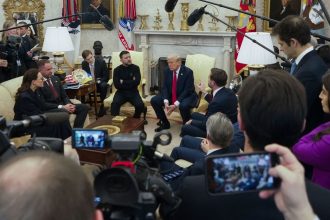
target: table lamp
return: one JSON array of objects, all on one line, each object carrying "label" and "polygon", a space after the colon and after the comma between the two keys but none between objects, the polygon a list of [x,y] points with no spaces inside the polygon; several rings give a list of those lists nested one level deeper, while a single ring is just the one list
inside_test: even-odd
[{"label": "table lamp", "polygon": [[[237,59],[237,62],[248,65],[250,75],[253,75],[264,68],[268,64],[272,64],[277,62],[276,56],[260,46],[255,43],[246,37],[244,37],[243,41],[240,48]],[[266,47],[272,51],[274,51],[272,40],[270,34],[266,32],[250,32],[245,34],[249,37],[255,40]]]},{"label": "table lamp", "polygon": [[65,72],[61,68],[61,64],[65,63],[64,62],[64,53],[67,51],[73,51],[74,49],[73,44],[71,38],[67,29],[67,27],[47,27],[43,45],[42,51],[51,52],[53,53],[54,58],[54,62],[57,67],[57,71],[55,71],[54,75],[58,76],[61,80],[64,80],[65,76]]}]

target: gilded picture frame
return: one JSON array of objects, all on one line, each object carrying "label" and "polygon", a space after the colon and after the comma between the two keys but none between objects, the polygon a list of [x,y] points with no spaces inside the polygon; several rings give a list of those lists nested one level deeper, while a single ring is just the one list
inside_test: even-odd
[{"label": "gilded picture frame", "polygon": [[[32,23],[42,21],[44,20],[44,16],[45,6],[44,2],[41,0],[18,0],[14,1],[10,0],[5,0],[2,5],[5,14],[5,18],[8,20],[14,20],[17,22],[23,21],[27,23]],[[32,26],[34,34],[39,38],[39,42],[43,42],[44,35],[43,30],[43,26],[42,24],[38,24]]]},{"label": "gilded picture frame", "polygon": [[99,12],[103,15],[108,15],[112,22],[115,23],[115,4],[114,0],[78,0],[78,4],[79,10],[81,13],[88,12],[92,12],[92,14],[86,14],[81,16],[81,28],[84,29],[103,29],[104,27],[103,25],[99,23],[99,16],[97,12],[89,5],[94,1],[99,1],[102,3],[101,4],[98,8]]},{"label": "gilded picture frame", "polygon": [[[285,12],[282,5],[282,0],[264,0],[264,16],[275,20],[280,20],[289,15],[299,15],[301,10],[301,0],[288,0],[290,6],[287,6]],[[264,20],[263,23],[264,31],[268,31],[270,32],[275,24]]]}]

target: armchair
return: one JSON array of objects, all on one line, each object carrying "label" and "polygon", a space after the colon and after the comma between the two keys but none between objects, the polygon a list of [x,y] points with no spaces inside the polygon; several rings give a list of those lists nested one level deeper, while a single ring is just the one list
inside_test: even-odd
[{"label": "armchair", "polygon": [[[144,89],[146,82],[146,80],[143,75],[144,71],[144,63],[143,52],[133,51],[129,51],[133,62],[135,65],[139,66],[141,74],[141,81],[138,89],[141,97],[146,107],[146,97]],[[110,107],[113,100],[116,89],[114,85],[113,84],[113,79],[111,78],[108,83],[110,85],[111,91],[110,95],[104,100],[104,106],[106,107]],[[113,76],[113,71],[117,66],[121,65],[119,54],[121,52],[113,52],[112,55],[112,78]],[[128,107],[132,107],[132,105],[128,102],[121,106]],[[147,109],[145,107],[144,116],[144,120],[146,117],[146,111]]]},{"label": "armchair", "polygon": [[[196,54],[192,55],[187,55],[185,65],[191,69],[193,70],[195,83],[195,90],[198,91],[197,85],[202,82],[207,84],[208,83],[208,79],[210,72],[211,69],[215,67],[215,58],[202,54]],[[208,104],[201,96],[202,95],[197,92],[199,95],[199,100],[196,111],[201,112],[202,112],[206,111]],[[210,91],[212,89],[208,88],[209,92]]]}]

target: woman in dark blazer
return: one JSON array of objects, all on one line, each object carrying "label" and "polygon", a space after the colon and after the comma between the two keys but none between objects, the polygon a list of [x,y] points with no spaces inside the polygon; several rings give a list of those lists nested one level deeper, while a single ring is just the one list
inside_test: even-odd
[{"label": "woman in dark blazer", "polygon": [[[39,73],[37,69],[31,69],[25,72],[21,86],[18,89],[15,98],[16,104],[15,102],[14,111],[15,113],[14,120],[22,120],[28,116],[43,114],[44,112],[44,102],[38,92],[38,88],[43,87],[43,76]],[[68,120],[66,122],[55,125],[45,125],[37,127],[33,127],[23,131],[17,131],[17,133],[23,132],[28,133],[35,134],[40,137],[54,137],[58,138],[65,139],[71,136],[71,132],[72,130]]]}]

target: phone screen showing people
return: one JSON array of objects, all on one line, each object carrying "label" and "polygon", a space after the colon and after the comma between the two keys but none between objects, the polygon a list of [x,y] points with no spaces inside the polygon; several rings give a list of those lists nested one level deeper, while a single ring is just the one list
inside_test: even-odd
[{"label": "phone screen showing people", "polygon": [[104,149],[106,146],[107,135],[107,130],[84,129],[83,129],[73,129],[72,142],[72,147],[79,149],[87,148],[90,149]]},{"label": "phone screen showing people", "polygon": [[269,169],[279,163],[277,155],[264,152],[265,153],[239,154],[233,154],[217,156],[207,158],[207,171],[206,180],[209,193],[214,194],[243,192],[250,191],[257,191],[265,189],[271,189],[279,187],[280,180],[269,175]]}]

